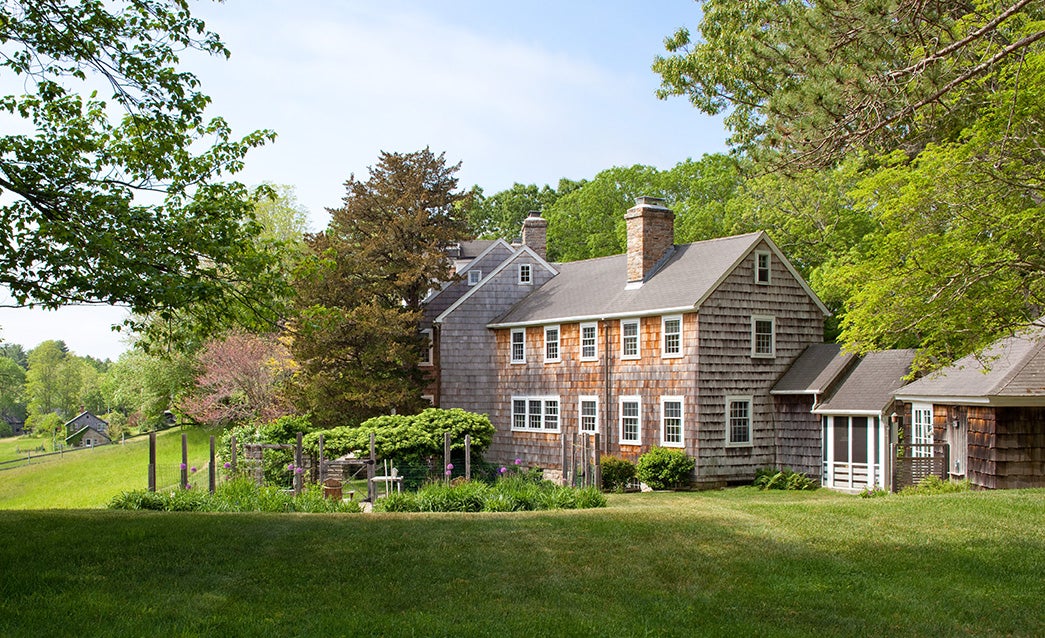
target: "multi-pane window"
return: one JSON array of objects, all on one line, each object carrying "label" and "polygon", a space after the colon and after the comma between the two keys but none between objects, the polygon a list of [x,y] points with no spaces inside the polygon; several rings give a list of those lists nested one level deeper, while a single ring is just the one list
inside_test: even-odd
[{"label": "multi-pane window", "polygon": [[519,264],[518,269],[518,283],[526,285],[532,284],[532,264]]},{"label": "multi-pane window", "polygon": [[767,285],[771,283],[771,252],[755,252],[755,284]]},{"label": "multi-pane window", "polygon": [[545,326],[544,331],[545,355],[545,362],[556,362],[560,361],[560,331],[559,326]]},{"label": "multi-pane window", "polygon": [[591,396],[581,396],[579,403],[579,429],[581,433],[592,434],[598,432],[598,401],[597,397]]},{"label": "multi-pane window", "polygon": [[467,276],[468,285],[473,286],[477,284],[481,281],[482,277],[482,270],[469,270]]},{"label": "multi-pane window", "polygon": [[597,360],[598,356],[597,344],[598,334],[597,323],[582,323],[580,326],[580,359],[583,361]]},{"label": "multi-pane window", "polygon": [[620,443],[630,445],[641,445],[641,430],[640,401],[639,397],[621,397],[619,407],[619,429]]},{"label": "multi-pane window", "polygon": [[525,329],[513,329],[511,332],[511,363],[526,363],[525,351],[526,333]]},{"label": "multi-pane window", "polygon": [[662,318],[662,357],[680,357],[682,354],[682,316],[668,316]]},{"label": "multi-pane window", "polygon": [[726,397],[726,446],[748,446],[752,444],[752,401],[750,397]]},{"label": "multi-pane window", "polygon": [[753,316],[751,319],[751,357],[758,357],[771,358],[775,356],[775,318],[771,316]]},{"label": "multi-pane window", "polygon": [[621,321],[621,358],[626,359],[638,359],[640,356],[639,343],[639,330],[640,322],[636,318],[635,320],[625,320]]},{"label": "multi-pane window", "polygon": [[433,362],[433,350],[432,329],[426,329],[421,331],[423,341],[419,363],[422,366],[431,366]]},{"label": "multi-pane window", "polygon": [[683,398],[675,396],[661,398],[661,442],[662,446],[681,447],[683,444]]},{"label": "multi-pane window", "polygon": [[913,404],[912,409],[912,429],[911,444],[921,447],[913,447],[911,451],[912,456],[925,458],[932,456],[933,451],[930,445],[934,443],[933,428],[933,408],[931,404]]},{"label": "multi-pane window", "polygon": [[512,429],[519,431],[559,431],[560,425],[559,397],[512,397]]}]

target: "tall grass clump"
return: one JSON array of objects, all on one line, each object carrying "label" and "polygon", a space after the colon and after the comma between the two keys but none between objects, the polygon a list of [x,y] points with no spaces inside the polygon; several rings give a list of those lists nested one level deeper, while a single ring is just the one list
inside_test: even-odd
[{"label": "tall grass clump", "polygon": [[605,507],[606,498],[596,487],[576,488],[569,486],[559,486],[549,481],[535,481],[525,475],[516,475],[501,477],[492,485],[476,481],[456,481],[452,484],[432,483],[413,493],[408,492],[392,494],[378,501],[375,505],[376,511],[393,512],[502,512],[561,509],[579,509]]},{"label": "tall grass clump", "polygon": [[349,513],[362,511],[358,503],[324,498],[319,486],[309,486],[298,496],[274,486],[259,486],[249,479],[237,478],[220,485],[213,494],[200,490],[175,490],[168,492],[150,492],[143,490],[124,492],[113,498],[109,504],[109,509],[132,510],[184,511],[209,512],[264,512]]},{"label": "tall grass clump", "polygon": [[970,485],[967,479],[959,481],[951,481],[942,479],[938,476],[934,475],[930,475],[923,478],[918,484],[902,488],[898,493],[905,496],[943,494],[970,491]]}]

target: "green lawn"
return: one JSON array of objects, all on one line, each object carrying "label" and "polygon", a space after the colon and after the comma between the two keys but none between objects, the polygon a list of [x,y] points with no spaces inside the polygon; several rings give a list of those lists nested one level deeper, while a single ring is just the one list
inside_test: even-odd
[{"label": "green lawn", "polygon": [[[0,509],[85,508],[104,507],[113,496],[125,490],[147,488],[148,466],[148,436],[128,440],[125,444],[116,444],[35,459],[30,464],[17,467],[0,466]],[[159,433],[157,437],[157,483],[175,485],[180,481],[181,439],[182,430],[176,428]],[[210,432],[201,429],[187,428],[189,448],[189,464],[202,469],[196,477],[206,483],[205,468],[208,460]],[[19,447],[32,446],[38,439],[19,438]],[[4,439],[4,446],[13,452],[15,439]]]},{"label": "green lawn", "polygon": [[1004,636],[1045,636],[1045,490],[866,499],[832,493],[763,493],[746,488],[715,492],[612,495],[608,509],[481,515],[272,515],[89,511],[1,511],[0,521],[0,636],[160,635],[183,636],[488,636],[678,636]]}]

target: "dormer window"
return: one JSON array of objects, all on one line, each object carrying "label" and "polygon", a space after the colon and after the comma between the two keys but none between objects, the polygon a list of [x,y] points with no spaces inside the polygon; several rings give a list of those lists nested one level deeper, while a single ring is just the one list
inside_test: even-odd
[{"label": "dormer window", "polygon": [[532,264],[519,264],[518,271],[518,283],[522,285],[532,285]]},{"label": "dormer window", "polygon": [[483,274],[481,270],[473,270],[475,269],[467,271],[467,281],[469,286],[473,286],[477,284],[481,281]]}]

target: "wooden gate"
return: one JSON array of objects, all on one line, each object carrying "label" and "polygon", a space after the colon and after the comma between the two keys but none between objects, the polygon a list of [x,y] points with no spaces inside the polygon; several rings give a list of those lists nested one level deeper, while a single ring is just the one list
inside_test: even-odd
[{"label": "wooden gate", "polygon": [[943,480],[947,480],[950,466],[950,447],[948,443],[934,443],[930,444],[891,444],[894,461],[892,475],[891,491],[896,492],[905,487],[915,485],[928,476],[933,475],[937,476]]}]

